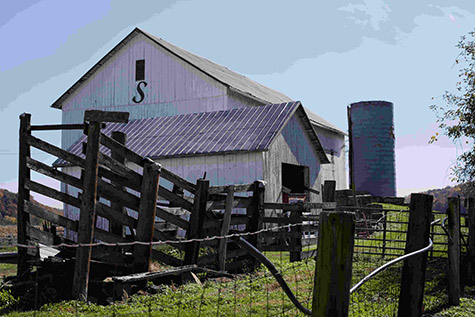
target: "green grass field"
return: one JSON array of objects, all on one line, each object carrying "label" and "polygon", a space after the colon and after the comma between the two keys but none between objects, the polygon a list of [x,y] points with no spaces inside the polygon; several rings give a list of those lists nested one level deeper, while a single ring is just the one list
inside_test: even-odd
[{"label": "green grass field", "polygon": [[[198,275],[203,284],[190,283],[180,286],[170,285],[150,288],[145,292],[131,296],[125,295],[122,299],[105,306],[90,303],[86,304],[76,301],[69,301],[44,305],[34,312],[10,311],[7,316],[94,316],[98,315],[119,316],[135,315],[140,316],[271,316],[304,316],[294,306],[286,296],[274,278],[263,265],[255,273],[239,275],[232,279],[226,278],[208,279],[203,275]],[[395,316],[397,313],[401,274],[403,262],[399,262],[376,276],[350,296],[350,316]],[[426,277],[424,304],[425,316],[471,316],[475,308],[475,288],[466,287],[460,306],[447,308],[446,282],[445,276],[446,258],[429,259]],[[308,309],[311,305],[315,267],[314,259],[290,263],[288,252],[267,252],[266,255],[281,272],[294,294]],[[394,257],[382,257],[357,252],[354,256],[351,285],[355,284],[372,271]],[[406,225],[397,222],[407,221],[407,213],[395,211],[388,213],[388,220],[396,223],[388,223],[388,227],[395,231],[404,231]],[[4,291],[0,291],[0,308],[16,309],[16,299]],[[401,247],[399,240],[405,240],[405,234],[391,232],[386,234],[386,247]],[[378,250],[382,249],[382,241],[376,241],[357,239],[356,244],[370,246],[356,251]],[[0,276],[4,272],[14,273],[15,265],[0,266]],[[443,250],[444,246],[435,244],[433,255]],[[444,236],[434,235],[434,241],[444,242]],[[382,233],[376,232],[371,236],[379,238]],[[435,228],[442,233],[442,227]],[[394,205],[386,207],[394,210]]]}]

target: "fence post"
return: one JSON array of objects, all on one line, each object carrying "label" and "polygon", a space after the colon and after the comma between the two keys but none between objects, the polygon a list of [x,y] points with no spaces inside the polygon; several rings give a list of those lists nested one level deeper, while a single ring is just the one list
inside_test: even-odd
[{"label": "fence post", "polygon": [[468,251],[468,271],[469,285],[475,285],[475,199],[471,196],[468,200],[468,204],[467,208],[469,223]]},{"label": "fence post", "polygon": [[459,306],[460,302],[460,296],[461,292],[460,283],[460,215],[460,200],[456,197],[449,197],[448,200],[449,207],[447,211],[448,215],[448,231],[449,235],[448,240],[448,289],[449,305]]},{"label": "fence post", "polygon": [[355,231],[355,217],[354,213],[344,212],[322,212],[320,215],[320,220],[318,244],[316,261],[312,308],[312,316],[348,316],[350,288],[351,281]]},{"label": "fence post", "polygon": [[[225,211],[223,216],[221,229],[220,234],[222,236],[227,235],[229,230],[231,218],[231,213],[233,208],[234,196],[234,185],[229,185],[226,189],[227,194],[226,199]],[[226,256],[227,250],[227,239],[225,238],[219,241],[218,260],[219,270],[225,271]]]},{"label": "fence post", "polygon": [[[291,236],[290,243],[290,253],[289,258],[290,262],[301,261],[302,257],[301,258],[302,252],[302,227],[303,226],[300,225],[291,227],[290,232]],[[302,222],[302,214],[303,206],[302,202],[297,204],[302,207],[301,210],[297,210],[291,211],[290,222],[292,224],[296,224]]]},{"label": "fence post", "polygon": [[[78,227],[78,235],[77,240],[78,244],[90,244],[93,242],[96,214],[99,152],[101,128],[102,122],[120,122],[124,123],[128,122],[129,113],[125,112],[108,112],[96,110],[86,110],[84,114],[84,121],[89,121],[87,129],[87,138],[86,155],[84,171],[83,190],[81,197],[80,215]],[[81,246],[76,249],[76,258],[73,277],[72,294],[73,298],[85,301],[87,300],[91,252],[91,246]]]},{"label": "fence post", "polygon": [[[25,180],[30,180],[30,170],[27,166],[27,157],[30,157],[30,147],[26,140],[31,134],[31,114],[27,113],[22,113],[20,117],[19,144],[19,165],[18,188],[17,215],[17,227],[18,243],[25,245],[27,244],[27,228],[30,223],[30,215],[24,211],[24,201],[30,201],[30,191],[25,188]],[[27,249],[19,247],[18,252],[17,279],[25,279],[29,277],[30,269],[28,262],[29,257],[27,253]]]},{"label": "fence post", "polygon": [[[189,228],[186,233],[186,239],[193,239],[202,237],[202,232],[205,215],[207,199],[208,199],[209,180],[201,179],[197,179],[197,187],[194,198],[193,207],[190,218],[189,223]],[[184,264],[187,265],[192,264],[196,264],[198,259],[200,243],[198,242],[187,243],[185,250]]]},{"label": "fence post", "polygon": [[[253,194],[251,204],[247,209],[248,225],[247,232],[256,232],[262,228],[262,217],[264,217],[264,210],[265,188],[266,183],[261,180],[254,182],[253,190]],[[250,243],[258,249],[261,250],[261,238],[257,235],[251,235],[248,239],[249,243]],[[252,267],[254,270],[259,266],[259,262],[253,258]]]},{"label": "fence post", "polygon": [[[423,308],[423,297],[427,259],[427,252],[413,256],[404,261],[402,273],[400,294],[399,299],[398,316],[402,317],[411,316],[421,316]],[[411,194],[409,220],[407,232],[405,254],[421,249],[427,246],[429,241],[433,196],[422,194]]]},{"label": "fence post", "polygon": [[[119,222],[112,218],[113,219],[109,219],[109,226],[110,232],[123,237],[125,233],[123,225]],[[113,131],[111,134],[112,139],[125,146],[126,140],[126,134],[122,132],[118,131]],[[111,208],[119,213],[125,213],[124,206],[116,201],[111,201]],[[111,150],[111,157],[120,163],[125,164],[125,157],[117,153],[113,150]],[[113,183],[113,186],[120,190],[124,190],[123,184]]]},{"label": "fence post", "polygon": [[324,182],[322,200],[324,202],[335,202],[335,197],[336,181],[332,180],[325,180]]},{"label": "fence post", "polygon": [[387,210],[383,209],[383,216],[384,220],[383,225],[383,240],[382,251],[382,255],[383,259],[385,257],[386,249],[386,244],[387,226],[387,220],[388,214]]},{"label": "fence post", "polygon": [[[101,127],[101,122],[95,121],[90,121],[88,128],[86,155],[85,167],[84,171],[83,190],[81,197],[81,203],[77,242],[80,244],[88,244],[92,243],[94,234],[97,194],[97,181],[99,153],[99,146]],[[73,298],[85,301],[87,300],[89,272],[90,268],[91,246],[81,246],[76,249],[76,257],[73,281]]]},{"label": "fence post", "polygon": [[[139,211],[138,215],[136,235],[136,240],[142,242],[152,242],[155,224],[156,207],[158,195],[160,170],[161,166],[150,159],[145,158],[144,161],[143,173]],[[149,271],[152,248],[152,244],[148,245],[134,245],[134,272],[145,272]]]}]

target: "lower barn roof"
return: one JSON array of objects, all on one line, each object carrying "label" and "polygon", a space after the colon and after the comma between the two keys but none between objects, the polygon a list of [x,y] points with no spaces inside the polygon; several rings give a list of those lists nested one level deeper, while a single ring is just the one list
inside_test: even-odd
[{"label": "lower barn roof", "polygon": [[[231,152],[252,151],[263,151],[268,149],[274,139],[281,131],[293,114],[297,112],[303,121],[305,129],[310,136],[322,164],[328,162],[327,158],[300,102],[296,101],[258,107],[248,107],[222,111],[206,112],[164,117],[148,118],[132,120],[127,123],[109,123],[103,131],[106,135],[110,135],[112,131],[121,131],[127,135],[127,147],[138,154],[155,159],[184,156],[222,154]],[[82,135],[67,151],[82,156],[82,143],[86,141],[86,136]],[[67,166],[67,162],[58,159],[53,165],[58,166]],[[101,151],[107,153],[108,149],[102,147]]]}]

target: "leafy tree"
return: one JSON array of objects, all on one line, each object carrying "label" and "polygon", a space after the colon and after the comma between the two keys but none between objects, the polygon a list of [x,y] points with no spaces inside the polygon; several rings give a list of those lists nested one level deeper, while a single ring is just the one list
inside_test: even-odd
[{"label": "leafy tree", "polygon": [[[469,149],[459,156],[456,163],[452,169],[453,180],[463,184],[467,184],[471,189],[475,189],[475,146],[473,141],[475,137],[475,31],[471,31],[467,36],[462,36],[456,47],[460,49],[460,53],[455,61],[456,64],[460,66],[459,76],[459,80],[456,84],[456,93],[444,92],[443,99],[446,105],[442,106],[432,105],[430,108],[436,112],[438,118],[439,126],[446,135],[454,141],[459,141],[464,140]],[[438,134],[431,137],[430,143],[437,141]]]}]

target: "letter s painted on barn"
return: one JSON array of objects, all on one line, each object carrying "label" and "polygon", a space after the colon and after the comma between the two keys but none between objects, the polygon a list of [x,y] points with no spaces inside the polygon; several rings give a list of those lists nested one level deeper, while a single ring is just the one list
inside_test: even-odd
[{"label": "letter s painted on barn", "polygon": [[140,96],[140,98],[137,98],[137,96],[134,96],[132,99],[133,102],[138,103],[142,102],[144,100],[145,94],[143,90],[142,89],[141,85],[143,84],[143,87],[145,87],[147,86],[147,82],[144,81],[140,81],[137,85],[136,89]]}]

